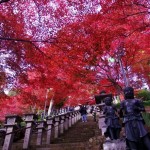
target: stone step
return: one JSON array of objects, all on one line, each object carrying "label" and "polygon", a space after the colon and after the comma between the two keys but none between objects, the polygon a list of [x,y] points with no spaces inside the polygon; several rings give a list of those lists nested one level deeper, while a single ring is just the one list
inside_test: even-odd
[{"label": "stone step", "polygon": [[36,150],[73,150],[71,149],[76,150],[86,150],[86,145],[88,145],[84,142],[78,142],[76,143],[65,143],[61,144],[63,143],[59,144],[55,144],[45,145],[44,147],[44,145],[41,147],[36,148]]},{"label": "stone step", "polygon": [[71,134],[60,135],[60,138],[67,137],[65,138],[70,138],[75,137],[73,138],[79,137],[79,134],[81,138],[84,137],[86,137],[94,135],[95,131],[91,131],[93,132],[90,131],[88,132],[82,132],[84,133],[79,132],[80,134],[75,133],[77,134],[73,134],[69,133]]},{"label": "stone step", "polygon": [[[91,133],[93,134],[83,133],[85,134],[80,134],[80,137],[78,133],[75,137],[73,133],[71,134],[73,135],[67,134],[69,135],[65,135],[65,134],[60,136],[60,137],[56,139],[52,138],[51,141],[51,143],[56,144],[57,142],[57,144],[61,143],[65,143],[80,142],[84,142],[89,140],[89,138],[94,136],[94,132]],[[13,146],[12,150],[16,150],[17,148],[17,150],[21,150],[21,148],[23,145],[23,139],[18,141],[14,143],[13,142]],[[33,134],[32,139],[30,143],[30,145],[36,145],[36,135],[34,135]],[[45,144],[46,140],[45,136],[43,139],[43,144]]]},{"label": "stone step", "polygon": [[89,138],[85,138],[87,139],[69,139],[65,140],[67,139],[56,141],[51,142],[52,144],[54,143],[58,144],[57,143],[59,144],[60,143],[66,143],[71,142],[69,143],[74,142],[84,142],[89,140]]}]

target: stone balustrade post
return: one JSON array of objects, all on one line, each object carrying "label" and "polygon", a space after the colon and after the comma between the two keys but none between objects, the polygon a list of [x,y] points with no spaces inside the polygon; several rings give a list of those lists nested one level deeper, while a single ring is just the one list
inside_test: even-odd
[{"label": "stone balustrade post", "polygon": [[65,113],[65,109],[63,107],[62,109],[62,113],[64,114]]},{"label": "stone balustrade post", "polygon": [[37,127],[36,127],[38,130],[37,136],[37,140],[36,145],[42,145],[43,132],[45,128],[46,122],[44,121],[38,121],[37,123]]},{"label": "stone balustrade post", "polygon": [[4,141],[3,147],[2,150],[11,150],[12,145],[14,137],[14,131],[16,124],[16,122],[18,122],[22,120],[21,117],[20,117],[16,115],[12,115],[10,116],[6,116],[6,122],[5,126],[6,130],[6,135]]},{"label": "stone balustrade post", "polygon": [[60,108],[60,114],[64,113],[63,112],[63,108]]},{"label": "stone balustrade post", "polygon": [[75,112],[72,112],[72,125],[74,125],[75,121]]},{"label": "stone balustrade post", "polygon": [[76,113],[76,121],[80,120],[79,119],[79,114],[80,114],[78,110]]},{"label": "stone balustrade post", "polygon": [[78,114],[76,110],[75,112],[75,124],[77,121],[77,114]]},{"label": "stone balustrade post", "polygon": [[73,118],[74,122],[73,124],[77,123],[76,122],[76,111],[74,111],[73,115],[74,113],[74,120]]},{"label": "stone balustrade post", "polygon": [[56,115],[60,114],[59,113],[59,109],[56,110]]},{"label": "stone balustrade post", "polygon": [[64,132],[64,130],[65,118],[64,114],[60,116],[60,133],[63,134]]},{"label": "stone balustrade post", "polygon": [[65,113],[67,113],[67,108],[65,108]]},{"label": "stone balustrade post", "polygon": [[65,130],[68,130],[69,126],[69,113],[66,113],[65,116]]},{"label": "stone balustrade post", "polygon": [[60,119],[59,116],[55,116],[54,121],[55,122],[54,125],[54,138],[58,138],[59,132],[59,123]]},{"label": "stone balustrade post", "polygon": [[48,125],[47,130],[47,135],[46,144],[50,144],[51,136],[52,128],[53,122],[53,118],[52,117],[48,117],[47,120],[47,127]]},{"label": "stone balustrade post", "polygon": [[69,127],[73,126],[72,125],[72,112],[70,112],[69,115]]},{"label": "stone balustrade post", "polygon": [[105,123],[105,115],[100,115],[99,117],[98,124],[99,128],[101,131],[101,132],[103,136],[106,130],[106,126],[107,127]]},{"label": "stone balustrade post", "polygon": [[75,110],[74,115],[74,123],[78,122],[77,121],[77,117],[75,116],[77,116],[77,112]]},{"label": "stone balustrade post", "polygon": [[78,110],[76,113],[76,119],[77,121],[81,119],[80,118],[79,115],[80,117],[80,112]]},{"label": "stone balustrade post", "polygon": [[36,117],[36,115],[32,113],[33,114],[25,114],[25,118],[26,126],[25,134],[23,146],[23,149],[28,149],[30,144],[31,135],[33,128],[34,120]]},{"label": "stone balustrade post", "polygon": [[78,120],[82,119],[81,118],[81,115],[79,111],[78,112]]}]

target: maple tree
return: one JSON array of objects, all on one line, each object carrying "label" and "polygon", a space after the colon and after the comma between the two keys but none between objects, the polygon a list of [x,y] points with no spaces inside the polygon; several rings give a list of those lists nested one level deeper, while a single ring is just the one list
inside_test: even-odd
[{"label": "maple tree", "polygon": [[[43,109],[44,107],[45,97],[47,89],[52,88],[54,92],[54,101],[56,105],[61,103],[65,105],[76,105],[80,103],[85,103],[93,99],[93,95],[99,93],[100,89],[105,89],[106,91],[119,94],[124,86],[124,78],[119,61],[121,61],[129,84],[137,88],[141,88],[146,83],[150,87],[150,77],[149,62],[150,58],[149,31],[149,0],[102,0],[103,1],[95,0],[90,1],[76,0],[72,1],[68,0],[35,0],[23,1],[15,0],[0,0],[0,56],[2,59],[0,66],[0,72],[1,76],[0,81],[2,92],[6,88],[12,88],[18,91],[18,95],[11,97],[7,97],[12,104],[15,98],[16,106],[20,103],[25,109],[30,105]],[[5,95],[1,96],[1,107],[4,107]],[[18,109],[12,105],[12,111]]]}]

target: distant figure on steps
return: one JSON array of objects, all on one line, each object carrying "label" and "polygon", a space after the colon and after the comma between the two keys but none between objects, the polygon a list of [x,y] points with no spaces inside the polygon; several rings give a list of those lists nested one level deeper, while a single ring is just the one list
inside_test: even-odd
[{"label": "distant figure on steps", "polygon": [[80,112],[82,120],[82,122],[87,122],[87,110],[86,105],[81,105],[80,108],[79,112]]}]

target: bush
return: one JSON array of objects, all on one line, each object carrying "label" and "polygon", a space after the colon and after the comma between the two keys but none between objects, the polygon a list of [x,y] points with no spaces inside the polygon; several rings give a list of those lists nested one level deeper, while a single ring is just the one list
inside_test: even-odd
[{"label": "bush", "polygon": [[[146,106],[150,106],[150,100],[148,101],[143,101],[143,104],[146,108]],[[120,103],[116,104],[113,104],[117,107],[115,108],[120,108]]]},{"label": "bush", "polygon": [[118,104],[114,104],[116,108],[120,108],[120,103],[116,103]]},{"label": "bush", "polygon": [[146,90],[140,90],[136,95],[136,97],[141,99],[145,101],[150,100],[150,91]]},{"label": "bush", "polygon": [[146,101],[143,101],[144,106],[150,106],[150,100]]},{"label": "bush", "polygon": [[142,112],[142,115],[146,125],[149,126],[150,126],[150,113],[148,113],[144,112],[143,114]]}]

